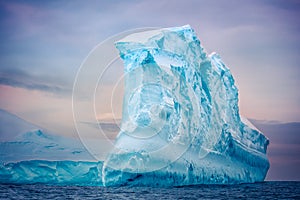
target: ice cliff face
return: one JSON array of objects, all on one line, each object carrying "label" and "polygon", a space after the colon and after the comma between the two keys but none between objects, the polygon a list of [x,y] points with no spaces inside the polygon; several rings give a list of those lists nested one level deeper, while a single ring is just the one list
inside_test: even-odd
[{"label": "ice cliff face", "polygon": [[104,185],[185,185],[207,183],[239,183],[263,181],[270,166],[266,154],[268,139],[260,132],[242,120],[239,114],[238,101],[238,91],[235,85],[233,76],[217,54],[207,55],[191,27],[184,26],[176,28],[170,28],[130,35],[116,43],[125,66],[125,95],[123,101],[123,113],[121,130],[116,140],[115,147],[104,163],[102,171],[102,180]]},{"label": "ice cliff face", "polygon": [[101,175],[102,169],[102,162],[76,161],[67,160],[61,161],[37,160],[28,160],[24,161],[7,163],[0,163],[0,183],[6,183],[29,184],[40,184],[65,185],[80,185],[84,186],[88,185],[97,186],[102,186],[102,179]]}]

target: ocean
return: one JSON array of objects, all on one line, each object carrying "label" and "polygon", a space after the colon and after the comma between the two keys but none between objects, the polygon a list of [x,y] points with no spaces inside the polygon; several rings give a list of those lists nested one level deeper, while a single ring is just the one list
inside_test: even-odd
[{"label": "ocean", "polygon": [[300,199],[300,182],[270,181],[271,182],[266,182],[250,184],[228,185],[201,185],[195,186],[173,187],[160,188],[148,187],[121,187],[73,186],[59,186],[36,184],[27,185],[5,184],[0,184],[0,199],[79,199],[147,199],[151,200],[156,199],[217,199],[215,200],[224,199]]}]

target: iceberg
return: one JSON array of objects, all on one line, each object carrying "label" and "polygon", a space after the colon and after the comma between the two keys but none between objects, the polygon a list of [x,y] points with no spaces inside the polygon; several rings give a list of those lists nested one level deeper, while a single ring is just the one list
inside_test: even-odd
[{"label": "iceberg", "polygon": [[61,185],[91,185],[102,186],[102,161],[95,161],[78,139],[53,134],[6,111],[0,109],[0,183],[31,184],[39,183]]},{"label": "iceberg", "polygon": [[121,128],[114,145],[114,149],[109,153],[104,161],[95,160],[83,146],[79,139],[53,134],[12,114],[0,109],[0,183],[41,183],[48,184],[71,185],[119,186],[123,185],[138,186],[177,186],[201,184],[224,184],[249,183],[263,181],[269,168],[269,163],[266,153],[269,140],[246,119],[242,118],[239,113],[238,100],[238,91],[233,77],[229,69],[222,61],[219,55],[215,53],[208,55],[191,27],[187,25],[182,27],[168,28],[131,34],[115,43],[124,62],[125,95],[124,93]]},{"label": "iceberg", "polygon": [[84,147],[79,139],[73,137],[69,137],[55,134],[48,131],[38,126],[28,122],[4,110],[0,110],[0,163],[18,162],[28,160],[57,160],[55,161],[69,160],[78,161],[76,160],[86,161],[84,160],[90,161],[95,160]]},{"label": "iceberg", "polygon": [[129,35],[115,43],[124,62],[125,79],[125,94],[123,100],[123,105],[121,129],[116,139],[114,148],[103,163],[102,174],[102,181],[105,186],[131,185],[162,186],[176,186],[200,184],[224,184],[249,183],[263,181],[269,168],[269,163],[266,153],[269,140],[248,121],[243,119],[239,114],[238,99],[238,91],[233,77],[229,69],[223,62],[218,54],[214,53],[208,55],[191,27],[187,25],[182,27],[168,28]]}]

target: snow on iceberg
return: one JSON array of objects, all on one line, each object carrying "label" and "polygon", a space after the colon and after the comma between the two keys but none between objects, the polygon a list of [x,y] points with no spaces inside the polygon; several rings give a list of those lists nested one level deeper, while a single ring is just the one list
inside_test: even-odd
[{"label": "snow on iceberg", "polygon": [[222,184],[245,183],[263,181],[269,168],[269,162],[266,155],[267,148],[269,141],[265,136],[251,125],[243,121],[239,114],[238,101],[238,91],[231,73],[218,54],[214,53],[207,55],[191,26],[186,26],[133,34],[117,42],[116,46],[125,65],[125,93],[123,101],[123,111],[121,129],[117,137],[114,149],[104,162],[102,172],[102,181],[105,186],[118,185],[153,185],[174,186],[198,184]]}]

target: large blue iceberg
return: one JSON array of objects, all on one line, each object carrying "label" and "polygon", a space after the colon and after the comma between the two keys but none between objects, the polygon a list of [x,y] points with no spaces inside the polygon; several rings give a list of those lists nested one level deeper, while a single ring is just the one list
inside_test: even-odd
[{"label": "large blue iceberg", "polygon": [[116,45],[124,62],[125,68],[125,93],[123,101],[123,111],[121,129],[115,143],[115,148],[104,162],[102,172],[102,181],[105,186],[118,185],[136,185],[175,186],[199,184],[222,184],[245,183],[263,181],[269,168],[266,152],[269,141],[266,137],[246,120],[242,119],[239,113],[238,102],[238,91],[231,72],[222,61],[219,55],[215,53],[208,55],[203,48],[194,31],[188,26],[170,28],[133,34],[117,42]]},{"label": "large blue iceberg", "polygon": [[177,186],[199,184],[224,184],[247,183],[263,181],[269,168],[269,162],[266,155],[269,140],[248,121],[240,117],[238,105],[238,93],[232,74],[216,53],[207,54],[190,26],[185,26],[176,28],[169,28],[133,34],[117,42],[116,46],[125,65],[125,93],[123,101],[123,112],[121,129],[115,141],[115,146],[104,161],[96,161],[84,148],[78,139],[73,139],[51,134],[0,109],[0,183],[39,183],[73,185],[117,186],[122,185],[145,186]]}]

